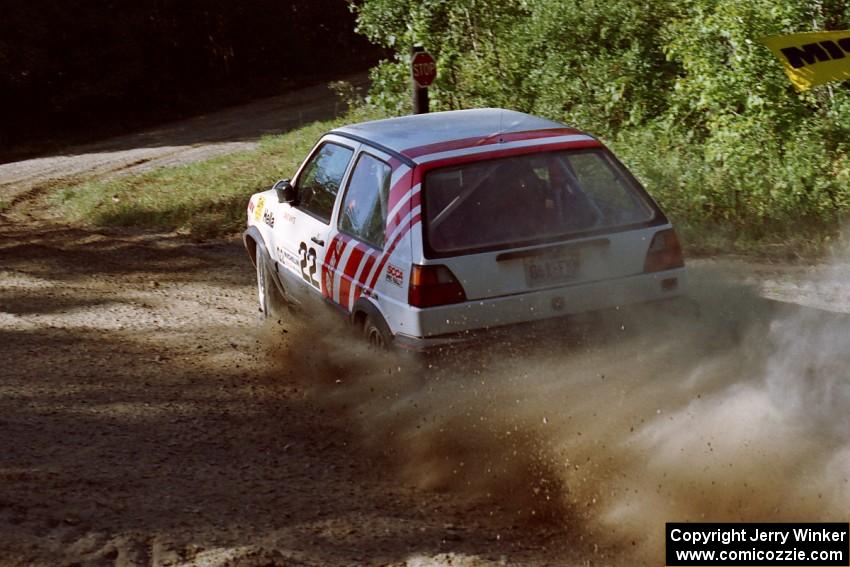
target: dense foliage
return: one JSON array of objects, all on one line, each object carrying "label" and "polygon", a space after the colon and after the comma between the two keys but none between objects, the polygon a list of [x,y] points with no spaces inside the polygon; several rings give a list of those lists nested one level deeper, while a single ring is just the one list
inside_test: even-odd
[{"label": "dense foliage", "polygon": [[432,107],[439,109],[503,106],[554,118],[595,133],[608,142],[639,175],[674,217],[692,228],[719,227],[757,237],[834,227],[850,207],[850,90],[847,83],[796,93],[772,54],[757,40],[771,34],[850,27],[850,4],[845,0],[448,0],[362,0],[355,4],[359,31],[378,44],[393,49],[397,55],[374,68],[371,102],[390,111],[403,112],[409,107],[408,55],[411,44],[420,43],[438,58],[439,75],[432,91]]},{"label": "dense foliage", "polygon": [[0,154],[11,144],[82,130],[92,132],[105,125],[109,129],[155,122],[263,93],[279,93],[293,80],[302,81],[308,76],[323,78],[368,67],[376,61],[380,51],[354,32],[354,17],[343,0],[253,0],[247,3],[229,0],[135,0],[131,2],[112,0],[4,0],[0,28]]}]

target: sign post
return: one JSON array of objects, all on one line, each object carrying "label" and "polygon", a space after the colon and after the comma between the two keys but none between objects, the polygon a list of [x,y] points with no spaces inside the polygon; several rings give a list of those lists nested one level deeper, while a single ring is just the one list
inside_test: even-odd
[{"label": "sign post", "polygon": [[411,49],[411,66],[413,109],[413,114],[421,114],[429,112],[429,107],[428,86],[432,83],[436,76],[436,63],[433,57],[429,53],[425,52],[423,46],[413,46]]}]

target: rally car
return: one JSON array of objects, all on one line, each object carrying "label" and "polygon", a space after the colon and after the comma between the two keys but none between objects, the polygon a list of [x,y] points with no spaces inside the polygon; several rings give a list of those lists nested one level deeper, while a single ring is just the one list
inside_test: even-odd
[{"label": "rally car", "polygon": [[250,196],[244,243],[256,268],[259,310],[267,316],[280,298],[312,310],[316,304],[330,305],[360,328],[374,346],[427,350],[486,335],[486,330],[574,314],[672,298],[683,293],[686,275],[680,244],[668,219],[629,171],[594,136],[549,120],[503,109],[477,109],[406,116],[343,126],[322,136],[292,179],[279,180],[271,189]]}]

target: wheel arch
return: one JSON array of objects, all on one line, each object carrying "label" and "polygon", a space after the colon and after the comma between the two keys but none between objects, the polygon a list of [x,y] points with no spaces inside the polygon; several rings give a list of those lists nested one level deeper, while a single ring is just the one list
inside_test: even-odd
[{"label": "wheel arch", "polygon": [[259,257],[265,257],[267,260],[267,268],[278,291],[283,297],[288,297],[279,276],[274,262],[269,254],[261,233],[255,226],[250,226],[243,234],[243,242],[251,260],[255,268]]},{"label": "wheel arch", "polygon": [[394,336],[385,318],[378,307],[370,300],[364,297],[360,297],[356,301],[351,311],[350,322],[361,329],[367,317],[371,318],[376,324],[380,326],[387,336],[391,338]]},{"label": "wheel arch", "polygon": [[258,228],[254,226],[250,226],[247,230],[245,230],[242,237],[244,245],[253,264],[256,266],[258,251],[264,252],[268,255],[264,240],[262,235]]}]

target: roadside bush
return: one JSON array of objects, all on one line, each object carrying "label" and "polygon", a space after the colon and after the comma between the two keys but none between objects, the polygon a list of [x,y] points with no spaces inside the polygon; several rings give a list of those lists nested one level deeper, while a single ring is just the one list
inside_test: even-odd
[{"label": "roadside bush", "polygon": [[368,102],[391,113],[407,112],[410,106],[408,69],[410,45],[421,43],[438,59],[439,74],[431,91],[433,109],[502,106],[553,118],[592,132],[608,142],[648,186],[675,220],[685,225],[692,247],[699,244],[700,234],[719,231],[745,241],[773,240],[813,231],[828,235],[850,208],[848,145],[850,141],[850,89],[847,84],[820,87],[805,93],[796,93],[771,53],[757,40],[771,34],[850,27],[850,5],[841,0],[803,0],[791,3],[776,0],[470,0],[362,0],[354,4],[360,33],[397,54],[372,70],[373,89]]}]

